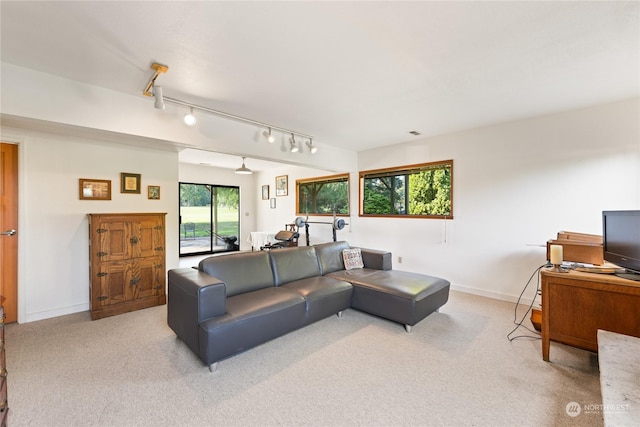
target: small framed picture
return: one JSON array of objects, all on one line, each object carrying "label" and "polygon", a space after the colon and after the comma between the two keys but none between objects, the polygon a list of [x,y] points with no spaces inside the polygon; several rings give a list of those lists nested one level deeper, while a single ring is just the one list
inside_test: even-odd
[{"label": "small framed picture", "polygon": [[275,198],[271,198],[270,201],[270,207],[271,209],[275,209],[276,207],[276,200]]},{"label": "small framed picture", "polygon": [[79,181],[79,196],[80,200],[111,200],[111,180],[87,179],[80,178]]},{"label": "small framed picture", "polygon": [[159,200],[160,198],[160,186],[149,185],[148,188],[148,199],[155,200]]},{"label": "small framed picture", "polygon": [[263,185],[262,188],[262,200],[269,200],[269,185]]},{"label": "small framed picture", "polygon": [[278,176],[275,178],[276,192],[276,196],[287,196],[288,194],[288,178],[287,174],[282,176]]},{"label": "small framed picture", "polygon": [[121,173],[121,193],[125,193],[140,194],[141,192],[141,174],[129,173]]}]

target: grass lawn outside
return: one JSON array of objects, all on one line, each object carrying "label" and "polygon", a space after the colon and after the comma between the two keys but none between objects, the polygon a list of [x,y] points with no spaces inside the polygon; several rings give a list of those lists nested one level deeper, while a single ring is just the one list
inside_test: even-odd
[{"label": "grass lawn outside", "polygon": [[[202,237],[210,235],[211,228],[210,220],[211,210],[209,206],[191,206],[189,207],[180,207],[180,214],[182,223],[180,229],[180,235],[184,237],[184,225],[187,223],[195,223],[195,237]],[[217,213],[217,234],[221,236],[238,236],[239,232],[239,214],[237,209],[232,209],[225,207],[219,207]]]}]

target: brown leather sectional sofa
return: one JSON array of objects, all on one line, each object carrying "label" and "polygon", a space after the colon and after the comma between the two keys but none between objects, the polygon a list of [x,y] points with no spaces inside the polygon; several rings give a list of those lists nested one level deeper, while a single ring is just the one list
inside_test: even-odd
[{"label": "brown leather sectional sofa", "polygon": [[341,315],[343,309],[352,308],[404,324],[408,333],[411,327],[447,303],[450,284],[447,280],[427,275],[393,270],[391,252],[361,249],[364,268],[346,270],[342,252],[350,247],[347,242],[332,242],[324,244],[208,257],[200,262],[197,268],[172,269],[168,273],[168,323],[180,339],[214,371],[219,361],[333,314]]}]

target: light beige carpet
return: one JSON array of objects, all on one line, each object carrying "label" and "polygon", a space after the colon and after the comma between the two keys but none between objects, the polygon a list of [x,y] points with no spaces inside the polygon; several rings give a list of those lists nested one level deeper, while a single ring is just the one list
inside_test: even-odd
[{"label": "light beige carpet", "polygon": [[8,325],[6,332],[10,417],[10,426],[163,426],[248,425],[407,426],[411,425],[456,426],[554,426],[559,425],[600,426],[603,422],[602,413],[582,413],[574,418],[567,414],[568,403],[601,405],[597,358],[592,353],[552,343],[550,364],[541,359],[540,340],[507,341],[506,334],[513,328],[513,304],[452,291],[449,304],[415,326],[409,335],[401,325],[348,309],[342,318],[333,316],[220,363],[214,374],[166,327],[166,305],[91,322],[88,312],[20,325]]}]

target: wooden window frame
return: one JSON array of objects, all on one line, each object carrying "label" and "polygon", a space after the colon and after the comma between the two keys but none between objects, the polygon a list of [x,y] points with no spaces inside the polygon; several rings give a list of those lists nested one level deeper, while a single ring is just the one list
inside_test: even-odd
[{"label": "wooden window frame", "polygon": [[342,181],[346,181],[347,191],[347,202],[346,204],[348,212],[346,213],[335,213],[335,216],[350,217],[350,173],[344,173],[342,174],[337,174],[333,175],[300,179],[296,180],[296,215],[328,216],[334,216],[334,212],[328,213],[301,212],[300,205],[300,185],[316,182],[324,182],[326,183]]},{"label": "wooden window frame", "polygon": [[[363,171],[359,171],[359,216],[364,217],[378,217],[401,218],[441,219],[453,219],[454,209],[454,193],[453,160],[445,160],[432,162],[402,166]],[[448,167],[450,171],[450,189],[449,191],[450,205],[449,215],[412,215],[407,213],[401,214],[372,214],[364,213],[364,182],[365,178],[370,178],[384,175],[389,176],[408,175],[424,169],[437,169],[439,166]]]}]

